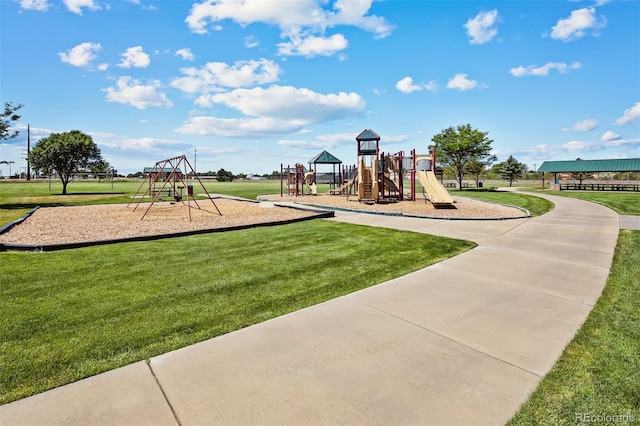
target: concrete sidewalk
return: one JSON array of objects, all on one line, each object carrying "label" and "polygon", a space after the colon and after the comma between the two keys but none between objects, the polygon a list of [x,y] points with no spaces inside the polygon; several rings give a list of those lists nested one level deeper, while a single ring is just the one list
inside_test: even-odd
[{"label": "concrete sidewalk", "polygon": [[541,195],[557,204],[554,210],[538,218],[497,221],[447,221],[338,212],[334,220],[403,229],[477,241],[479,247],[451,259],[388,282],[207,341],[81,381],[0,407],[0,424],[322,424],[505,424],[551,367],[586,318],[606,282],[620,226],[619,215],[601,205],[568,198]]}]

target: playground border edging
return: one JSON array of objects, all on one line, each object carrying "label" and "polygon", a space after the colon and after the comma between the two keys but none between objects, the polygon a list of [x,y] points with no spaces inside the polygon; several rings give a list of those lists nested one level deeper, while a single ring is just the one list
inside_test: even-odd
[{"label": "playground border edging", "polygon": [[[213,228],[189,231],[167,234],[159,234],[116,239],[70,243],[40,245],[36,244],[30,245],[0,243],[0,252],[9,251],[20,251],[47,252],[88,247],[102,245],[131,242],[140,242],[205,234],[216,233],[270,226],[282,225],[323,218],[330,218],[335,216],[335,211],[320,211],[308,209],[299,209],[315,213],[314,215],[300,218],[289,219],[278,221],[233,226],[222,228]],[[21,222],[30,216],[38,207],[23,216],[23,217],[0,229],[0,234],[8,231],[9,228]],[[281,206],[283,207],[296,208],[291,206]]]},{"label": "playground border edging", "polygon": [[0,227],[0,235],[7,232],[12,228],[17,225],[21,223],[29,217],[37,210],[41,207],[37,206],[28,211],[21,217]]},{"label": "playground border edging", "polygon": [[488,202],[493,204],[516,208],[524,212],[526,215],[514,217],[486,218],[476,218],[454,217],[429,216],[398,212],[387,212],[351,209],[342,207],[338,207],[294,202],[296,204],[305,205],[317,208],[339,211],[387,216],[408,217],[426,219],[467,221],[496,221],[531,218],[530,212],[526,209],[517,206],[482,200],[484,202]]}]

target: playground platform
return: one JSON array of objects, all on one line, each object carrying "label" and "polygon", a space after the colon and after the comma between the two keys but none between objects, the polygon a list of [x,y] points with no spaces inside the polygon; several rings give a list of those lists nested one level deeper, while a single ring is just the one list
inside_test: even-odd
[{"label": "playground platform", "polygon": [[471,251],[391,281],[151,359],[124,367],[0,407],[0,424],[183,424],[505,424],[552,366],[587,317],[605,285],[621,224],[619,214],[594,203],[543,194],[557,205],[555,209],[540,217],[502,221],[452,221],[338,212],[333,220],[402,229],[472,240],[480,245]]}]

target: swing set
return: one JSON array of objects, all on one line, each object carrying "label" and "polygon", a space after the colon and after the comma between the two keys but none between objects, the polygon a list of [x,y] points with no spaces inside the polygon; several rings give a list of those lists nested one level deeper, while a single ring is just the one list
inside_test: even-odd
[{"label": "swing set", "polygon": [[[164,201],[171,200],[172,203],[179,202],[188,206],[189,221],[192,221],[191,212],[191,203],[195,204],[195,208],[203,210],[198,203],[194,195],[193,186],[189,182],[189,173],[199,183],[206,196],[211,202],[218,214],[222,215],[216,204],[200,179],[191,166],[185,155],[179,156],[156,162],[155,166],[151,169],[146,180],[140,186],[126,207],[128,207],[132,204],[134,199],[139,199],[133,210],[135,211],[146,197],[151,197],[151,201],[141,218],[142,221],[156,201]],[[142,188],[146,185],[146,191],[142,194]],[[186,188],[186,195],[183,193]]]}]

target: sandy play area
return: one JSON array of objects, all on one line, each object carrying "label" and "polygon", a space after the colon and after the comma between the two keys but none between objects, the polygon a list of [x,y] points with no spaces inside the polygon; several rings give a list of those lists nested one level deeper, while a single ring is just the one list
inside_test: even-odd
[{"label": "sandy play area", "polygon": [[[185,203],[160,202],[153,205],[141,220],[149,204],[140,204],[134,212],[135,202],[129,206],[122,204],[39,208],[28,218],[0,236],[0,243],[23,245],[43,245],[77,243],[176,233],[256,224],[297,219],[312,216],[312,212],[284,207],[278,207],[269,202],[258,203],[228,199],[216,199],[215,204],[223,215],[219,215],[212,203],[207,200],[199,200],[200,210],[191,201],[191,220],[189,220],[189,206]],[[497,219],[523,217],[525,213],[521,209],[454,196],[455,209],[437,209],[424,200],[368,205],[360,202],[354,197],[348,199],[343,196],[326,195],[289,197],[271,196],[261,196],[262,200],[284,203],[294,203],[302,207],[309,205],[375,212],[393,212],[408,215],[438,218],[475,219]]]},{"label": "sandy play area", "polygon": [[344,209],[377,212],[395,212],[409,215],[422,216],[435,218],[478,219],[496,219],[525,217],[527,213],[517,208],[461,197],[453,197],[455,209],[442,208],[437,209],[430,203],[422,199],[386,204],[366,204],[359,202],[356,196],[349,197],[323,194],[316,195],[284,196],[278,195],[262,195],[261,200],[268,200],[276,202],[292,202],[303,205],[307,204],[318,206],[336,207]]},{"label": "sandy play area", "polygon": [[163,202],[154,203],[142,221],[141,219],[148,205],[142,204],[134,211],[135,203],[129,206],[122,204],[40,208],[24,221],[0,236],[0,243],[11,244],[45,245],[108,240],[150,235],[161,235],[182,232],[247,225],[277,221],[283,221],[311,216],[310,212],[283,207],[275,207],[269,203],[255,203],[224,199],[218,199],[214,202],[223,215],[219,215],[212,203],[207,200],[198,200],[201,209],[196,209],[191,201],[191,221],[189,221],[189,210],[187,204]]}]

